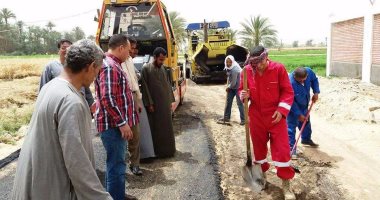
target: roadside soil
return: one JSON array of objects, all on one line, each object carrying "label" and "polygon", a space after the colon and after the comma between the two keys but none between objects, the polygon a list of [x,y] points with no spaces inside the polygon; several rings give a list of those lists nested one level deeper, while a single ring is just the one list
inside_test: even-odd
[{"label": "roadside soil", "polygon": [[[315,105],[311,118],[313,130],[313,140],[320,144],[320,148],[316,149],[300,146],[297,148],[303,151],[298,160],[293,161],[293,165],[299,167],[301,173],[296,175],[292,183],[292,187],[298,199],[373,199],[373,195],[379,196],[380,175],[373,166],[380,166],[380,87],[368,84],[364,84],[357,80],[333,78],[334,79],[320,78],[321,93],[319,102]],[[277,178],[273,166],[268,173],[269,188],[259,194],[252,193],[244,183],[241,176],[241,168],[245,163],[246,156],[245,143],[245,127],[239,125],[240,120],[235,100],[233,105],[232,126],[221,125],[216,123],[217,119],[222,117],[225,103],[224,85],[196,85],[190,82],[185,103],[193,105],[188,112],[203,120],[212,136],[218,163],[224,198],[229,199],[284,199],[281,187],[281,181]]]}]

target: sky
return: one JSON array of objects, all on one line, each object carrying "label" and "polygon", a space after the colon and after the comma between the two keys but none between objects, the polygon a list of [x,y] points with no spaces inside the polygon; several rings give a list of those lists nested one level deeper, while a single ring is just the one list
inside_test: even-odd
[{"label": "sky", "polygon": [[[208,21],[217,21],[226,20],[230,22],[232,28],[239,30],[241,29],[240,23],[249,18],[258,15],[269,18],[270,22],[278,32],[278,38],[286,44],[290,44],[297,40],[300,44],[305,43],[308,39],[313,39],[314,43],[325,42],[328,33],[330,22],[333,18],[349,16],[354,17],[363,16],[370,7],[370,0],[259,0],[235,0],[231,1],[223,0],[162,0],[169,11],[178,11],[181,15],[188,23]],[[96,35],[97,22],[93,21],[94,16],[96,16],[96,9],[102,7],[102,0],[23,0],[19,1],[11,0],[0,0],[0,8],[8,8],[16,15],[17,19],[28,23],[26,25],[46,25],[48,21],[52,21],[56,25],[55,30],[60,31],[68,31],[77,26],[81,27],[87,35]],[[380,3],[375,3],[379,7]]]}]

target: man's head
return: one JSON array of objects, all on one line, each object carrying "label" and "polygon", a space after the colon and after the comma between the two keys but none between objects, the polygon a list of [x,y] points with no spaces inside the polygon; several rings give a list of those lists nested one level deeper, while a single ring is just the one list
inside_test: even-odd
[{"label": "man's head", "polygon": [[116,34],[111,37],[108,44],[109,50],[107,51],[116,57],[122,62],[123,62],[129,57],[130,45],[129,41],[127,36],[123,34]]},{"label": "man's head", "polygon": [[130,44],[130,48],[131,47],[129,51],[130,56],[133,58],[137,56],[138,52],[137,46],[137,42],[136,39],[129,37],[128,39]]},{"label": "man's head", "polygon": [[94,80],[98,74],[103,62],[104,54],[102,50],[93,42],[90,40],[85,39],[76,42],[69,48],[67,52],[64,66],[66,70],[69,70],[69,73],[79,77],[82,82],[82,86],[89,87]]},{"label": "man's head", "polygon": [[228,59],[227,57],[226,62],[227,67],[231,67],[232,65],[232,61],[229,57]]},{"label": "man's head", "polygon": [[64,39],[60,39],[62,40],[58,41],[57,45],[58,49],[58,54],[63,58],[66,54],[67,49],[72,45],[72,42],[70,40]]},{"label": "man's head", "polygon": [[307,78],[307,70],[303,67],[299,67],[295,69],[293,75],[294,73],[294,77],[296,81],[302,84],[304,83],[304,82]]},{"label": "man's head", "polygon": [[234,57],[232,55],[228,55],[227,57],[226,55],[225,62],[225,67],[231,68],[231,67],[235,61]]},{"label": "man's head", "polygon": [[249,60],[249,64],[251,64],[251,66],[259,70],[262,70],[266,68],[267,67],[268,51],[262,46],[256,46],[250,51]]},{"label": "man's head", "polygon": [[167,54],[166,50],[165,49],[161,47],[157,47],[154,51],[153,53],[154,59],[154,63],[157,67],[161,67],[163,64],[166,58]]}]

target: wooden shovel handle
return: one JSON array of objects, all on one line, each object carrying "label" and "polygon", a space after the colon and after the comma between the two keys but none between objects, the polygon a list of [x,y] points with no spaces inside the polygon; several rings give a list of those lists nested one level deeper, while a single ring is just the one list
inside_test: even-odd
[{"label": "wooden shovel handle", "polygon": [[[245,127],[246,137],[247,155],[247,164],[248,162],[251,163],[252,161],[252,159],[250,145],[250,134],[249,127],[248,110],[248,98],[244,99],[244,111]],[[243,68],[243,90],[247,92],[248,91],[247,82],[247,72],[246,68]]]}]

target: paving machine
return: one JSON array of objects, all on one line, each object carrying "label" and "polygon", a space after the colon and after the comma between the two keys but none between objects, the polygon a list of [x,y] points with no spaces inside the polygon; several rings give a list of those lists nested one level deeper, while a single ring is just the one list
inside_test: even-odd
[{"label": "paving machine", "polygon": [[223,21],[208,23],[205,20],[204,23],[192,23],[187,26],[188,42],[188,51],[185,57],[188,63],[187,70],[191,79],[197,83],[202,83],[212,81],[226,81],[226,73],[224,70],[225,65],[224,63],[226,55],[233,55],[236,61],[241,65],[245,62],[248,53],[247,49],[236,44],[232,37],[230,29],[229,30],[230,25],[228,21]]}]

